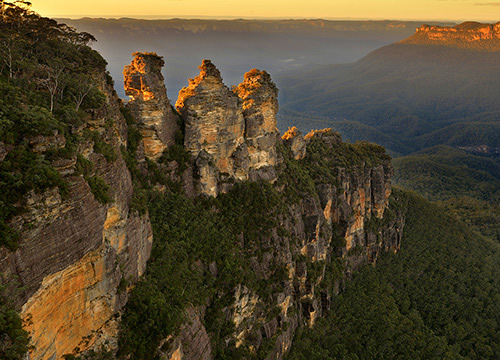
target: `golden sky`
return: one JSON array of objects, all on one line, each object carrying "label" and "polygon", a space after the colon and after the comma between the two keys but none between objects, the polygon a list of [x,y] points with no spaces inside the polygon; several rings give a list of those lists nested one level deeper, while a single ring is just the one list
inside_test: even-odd
[{"label": "golden sky", "polygon": [[78,0],[32,0],[34,10],[45,16],[95,16],[114,17],[119,16],[152,17],[164,18],[177,16],[188,17],[235,17],[256,18],[260,17],[283,18],[343,18],[366,19],[387,19],[446,20],[459,20],[500,21],[500,0],[246,0],[242,1],[234,0]]}]

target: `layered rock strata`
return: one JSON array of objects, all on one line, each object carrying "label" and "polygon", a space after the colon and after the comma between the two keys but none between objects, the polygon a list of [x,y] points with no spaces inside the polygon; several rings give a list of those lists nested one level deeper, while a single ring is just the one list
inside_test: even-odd
[{"label": "layered rock strata", "polygon": [[125,93],[131,98],[127,105],[134,117],[138,120],[138,124],[142,137],[145,155],[149,158],[153,159],[157,159],[163,154],[164,150],[175,143],[175,137],[178,130],[177,117],[174,113],[167,95],[163,77],[161,70],[164,65],[163,59],[154,53],[134,53],[134,58],[131,63],[124,68],[124,81]]},{"label": "layered rock strata", "polygon": [[[25,211],[11,221],[11,226],[20,232],[19,248],[13,252],[0,248],[0,271],[2,278],[21,289],[13,292],[13,298],[21,313],[31,337],[32,348],[29,355],[30,360],[62,359],[63,355],[86,349],[102,340],[116,336],[116,316],[127,302],[128,290],[145,271],[152,244],[152,231],[148,216],[142,216],[128,210],[134,193],[131,176],[120,153],[120,147],[126,145],[127,126],[119,108],[119,100],[105,80],[105,74],[101,74],[102,78],[95,79],[97,84],[102,84],[99,90],[108,97],[105,105],[88,116],[84,125],[75,131],[84,139],[76,145],[79,156],[93,165],[92,173],[86,175],[100,177],[110,188],[109,192],[110,202],[104,205],[96,200],[86,179],[77,169],[77,158],[55,160],[53,164],[69,185],[68,194],[63,198],[56,187],[41,193],[30,192],[24,204]],[[50,137],[37,137],[30,139],[32,150],[43,155],[46,150],[55,146],[62,148],[67,144],[63,135],[56,134]],[[99,136],[114,152],[114,159],[107,160],[96,148],[94,141],[86,135],[89,130]]]},{"label": "layered rock strata", "polygon": [[[303,326],[313,326],[316,320],[329,310],[331,302],[357,267],[364,263],[375,263],[380,253],[384,251],[397,251],[400,245],[404,223],[403,216],[389,208],[392,168],[390,160],[384,158],[372,165],[362,162],[346,167],[339,166],[334,170],[337,175],[334,180],[323,179],[316,184],[314,192],[304,193],[298,202],[289,206],[286,212],[280,216],[277,227],[272,230],[270,236],[262,236],[251,252],[249,260],[254,273],[270,294],[265,298],[243,282],[234,291],[234,302],[223,311],[235,330],[224,340],[262,359],[282,359],[291,346],[297,328]],[[312,141],[320,142],[330,148],[345,149],[340,136],[329,129],[312,132],[304,138],[296,129],[292,129],[283,137],[292,157],[307,160],[306,145]],[[190,321],[183,327],[194,329],[190,337],[183,335],[167,339],[171,351],[163,355],[163,359],[193,360],[202,355],[191,356],[187,349],[194,346],[193,339],[207,331],[196,321]],[[202,358],[212,359],[213,349],[207,348]],[[282,176],[286,169],[279,167],[278,177]],[[280,279],[279,271],[284,271],[285,277]]]},{"label": "layered rock strata", "polygon": [[479,50],[492,51],[500,51],[500,22],[493,24],[485,24],[474,22],[465,22],[454,27],[423,25],[417,29],[415,34],[407,39],[404,40],[400,43],[411,44],[442,45]]},{"label": "layered rock strata", "polygon": [[189,86],[181,89],[176,105],[185,122],[185,148],[192,156],[198,172],[199,184],[199,191],[207,195],[215,196],[224,189],[224,182],[229,179],[242,180],[250,179],[254,180],[261,179],[274,180],[276,176],[274,166],[278,163],[275,145],[278,137],[276,114],[278,110],[277,95],[278,90],[267,73],[255,69],[245,74],[244,81],[232,91],[223,83],[219,70],[208,60],[203,60],[198,77],[190,79]]}]

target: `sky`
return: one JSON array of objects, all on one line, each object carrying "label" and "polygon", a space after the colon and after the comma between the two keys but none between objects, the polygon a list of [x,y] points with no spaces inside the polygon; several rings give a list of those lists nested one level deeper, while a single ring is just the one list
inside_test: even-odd
[{"label": "sky", "polygon": [[85,16],[102,17],[123,17],[121,16],[152,18],[188,17],[195,18],[205,17],[282,18],[319,18],[352,19],[435,20],[450,20],[457,21],[470,20],[495,22],[500,20],[500,0],[344,0],[247,0],[243,1],[231,0],[87,0],[83,1],[65,0],[32,0],[32,9],[45,16],[58,17],[81,17]]}]

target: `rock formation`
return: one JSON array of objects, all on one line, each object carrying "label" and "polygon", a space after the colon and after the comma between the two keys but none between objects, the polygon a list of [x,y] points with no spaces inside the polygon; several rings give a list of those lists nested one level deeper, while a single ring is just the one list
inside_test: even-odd
[{"label": "rock formation", "polygon": [[306,145],[307,145],[306,141],[298,129],[294,126],[286,131],[282,138],[287,146],[291,149],[293,156],[295,160],[300,160],[304,158],[306,153]]},{"label": "rock formation", "polygon": [[[95,82],[106,85],[99,89],[106,95],[108,102],[88,120],[80,130],[80,136],[85,139],[85,131],[92,130],[113,149],[116,159],[108,160],[96,150],[94,140],[87,138],[78,144],[78,155],[93,164],[92,176],[100,176],[110,188],[110,202],[106,204],[99,203],[95,198],[84,176],[76,170],[77,157],[57,160],[53,165],[69,184],[68,194],[63,199],[56,187],[42,193],[31,192],[27,198],[24,212],[12,219],[11,226],[20,232],[19,248],[13,252],[0,247],[0,272],[4,280],[11,280],[21,291],[14,291],[14,299],[27,325],[33,347],[30,353],[31,360],[61,359],[64,354],[70,354],[77,348],[83,350],[117,334],[115,316],[127,302],[128,290],[145,271],[152,244],[152,231],[148,216],[142,216],[129,210],[134,191],[130,174],[120,154],[120,145],[126,143],[126,123],[119,109],[119,100],[105,80],[105,74],[99,74],[103,77]],[[62,148],[67,144],[62,134],[47,137],[39,136],[30,139],[33,151],[43,154],[52,145]]]},{"label": "rock formation", "polygon": [[[379,252],[399,249],[404,222],[402,215],[389,208],[392,167],[382,148],[370,145],[360,150],[355,145],[343,143],[339,134],[327,129],[311,132],[304,137],[293,127],[281,139],[277,130],[278,90],[267,72],[254,69],[245,74],[243,82],[231,90],[223,83],[219,72],[209,60],[202,61],[200,74],[181,90],[176,105],[185,126],[183,151],[189,154],[176,179],[170,169],[181,169],[180,159],[160,157],[175,141],[180,129],[168,99],[161,72],[163,60],[156,55],[137,53],[131,65],[125,68],[125,88],[131,100],[127,105],[142,136],[144,155],[157,162],[148,162],[139,171],[148,185],[165,192],[170,183],[185,181],[197,184],[197,191],[190,194],[215,196],[230,191],[236,181],[264,181],[282,201],[274,227],[244,248],[249,266],[259,283],[264,283],[268,294],[259,293],[252,284],[243,281],[229,291],[231,298],[222,311],[232,330],[221,341],[254,355],[260,350],[264,359],[282,359],[289,348],[298,327],[312,325],[329,310],[331,299],[361,263],[376,262]],[[96,347],[106,342],[110,348],[116,349],[119,316],[128,299],[128,292],[145,271],[152,247],[152,231],[148,215],[131,210],[134,192],[131,175],[119,150],[127,144],[128,126],[119,108],[119,101],[108,84],[99,89],[106,94],[108,102],[90,116],[78,131],[84,140],[78,143],[78,157],[58,159],[53,165],[70,184],[68,196],[63,199],[57,189],[31,194],[26,198],[27,210],[10,221],[21,234],[20,248],[13,252],[0,248],[0,272],[5,279],[19,278],[22,291],[15,298],[32,339],[31,360],[61,359],[62,355]],[[185,321],[176,332],[161,341],[156,353],[161,359],[176,360],[212,359],[215,353],[209,328],[205,328],[207,305],[185,307]],[[33,151],[43,155],[51,146],[61,149],[67,145],[63,134],[55,133],[51,136],[36,136],[27,140]],[[98,202],[88,183],[91,176],[99,176],[110,188],[110,202]],[[217,279],[217,265],[194,260],[203,269]],[[94,165],[91,174],[82,174],[77,165],[83,159]],[[115,155],[107,157],[100,153],[97,139],[107,144]],[[0,161],[10,149],[7,145],[0,143]],[[161,186],[154,181],[161,176],[168,178]],[[320,161],[321,170],[315,174],[314,161]],[[287,191],[295,196],[295,200],[286,199]],[[151,163],[157,173],[148,173]],[[234,242],[244,241],[235,236]]]},{"label": "rock formation", "polygon": [[[340,166],[336,168],[337,177],[333,182],[320,178],[313,193],[304,193],[299,201],[289,207],[270,236],[264,236],[250,253],[252,268],[259,280],[266,284],[272,294],[269,298],[264,298],[242,283],[235,290],[233,304],[224,311],[230,318],[235,331],[225,340],[256,354],[264,345],[268,349],[262,359],[281,359],[291,346],[295,332],[299,326],[312,326],[318,318],[324,315],[329,309],[331,299],[339,293],[343,283],[360,264],[368,262],[375,263],[380,252],[389,250],[397,251],[400,245],[404,223],[401,215],[388,210],[391,185],[392,166],[389,158],[372,165],[363,162],[344,167]],[[164,359],[194,360],[202,355],[191,356],[187,349],[197,347],[192,341],[206,332],[193,315],[193,310],[188,310],[190,320],[182,327],[191,329],[192,335],[187,337],[184,333],[167,341],[170,351],[162,354]],[[329,129],[311,132],[305,139],[293,128],[286,135],[285,146],[298,158],[303,159],[307,157],[305,145],[301,145],[299,153],[291,150],[300,138],[302,144],[307,144],[313,141],[327,147],[347,150],[339,135]],[[286,269],[286,277],[278,282],[271,281],[276,274],[274,269]],[[333,285],[328,283],[336,266],[339,272]],[[339,256],[346,265],[343,269],[339,262]],[[271,317],[269,309],[277,309]],[[214,351],[207,347],[205,355]],[[386,211],[390,211],[393,215],[385,217]],[[204,313],[203,306],[197,313]]]},{"label": "rock formation", "polygon": [[[274,167],[278,164],[276,148],[276,144],[279,133],[277,129],[278,98],[278,89],[267,72],[254,69],[244,74],[244,81],[238,86],[233,88],[233,92],[237,94],[242,101],[243,114],[245,119],[245,138],[250,159],[249,168],[251,172],[259,174],[251,177],[255,179],[260,178],[264,178],[271,181],[275,179]],[[267,177],[265,174],[267,169]]]},{"label": "rock formation", "polygon": [[200,192],[213,196],[224,190],[224,185],[219,182],[232,178],[237,180],[260,179],[274,180],[276,175],[273,167],[277,164],[276,141],[278,135],[276,115],[278,110],[277,95],[278,91],[267,72],[254,69],[245,74],[243,83],[231,90],[224,84],[217,68],[208,60],[203,60],[198,77],[190,79],[189,86],[181,89],[176,105],[177,109],[182,115],[185,121],[186,127],[184,144],[186,149],[194,157],[199,176]]},{"label": "rock formation", "polygon": [[423,25],[417,29],[415,34],[407,39],[401,41],[401,43],[408,44],[441,45],[487,51],[500,51],[500,22],[493,24],[485,24],[474,22],[465,22],[453,27],[439,26]]},{"label": "rock formation", "polygon": [[247,179],[247,151],[244,139],[245,124],[238,97],[230,91],[222,81],[220,73],[209,60],[204,60],[200,68],[200,74],[195,78],[189,80],[189,86],[184,88],[180,91],[176,106],[185,121],[185,137],[184,144],[186,149],[195,160],[199,171],[200,184],[202,193],[214,196],[218,193],[218,174],[224,173],[239,180]]},{"label": "rock formation", "polygon": [[177,118],[172,109],[169,99],[168,99],[163,77],[161,70],[164,65],[163,59],[154,53],[134,53],[134,58],[131,64],[124,67],[124,80],[125,92],[131,99],[127,105],[134,117],[139,120],[139,128],[142,136],[145,155],[149,158],[154,159],[158,159],[162,154],[164,150],[175,143],[175,137],[178,129]]}]

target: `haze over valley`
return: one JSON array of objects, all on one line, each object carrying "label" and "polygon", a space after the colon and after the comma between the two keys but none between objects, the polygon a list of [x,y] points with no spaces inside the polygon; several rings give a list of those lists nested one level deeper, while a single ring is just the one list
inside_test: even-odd
[{"label": "haze over valley", "polygon": [[[43,13],[105,14],[111,18],[52,19],[33,12],[31,2],[0,2],[0,360],[498,360],[500,352],[500,21],[486,21],[498,3],[429,0],[287,1],[134,1],[122,0],[75,2],[38,0],[34,7]],[[219,20],[113,18],[118,10],[123,13],[198,13],[203,17],[221,15]],[[484,22],[470,21],[322,20],[316,15],[382,18],[470,18]],[[310,19],[270,20],[299,13],[312,14]],[[268,18],[220,20],[233,14]]]}]

